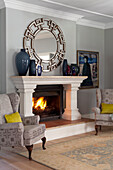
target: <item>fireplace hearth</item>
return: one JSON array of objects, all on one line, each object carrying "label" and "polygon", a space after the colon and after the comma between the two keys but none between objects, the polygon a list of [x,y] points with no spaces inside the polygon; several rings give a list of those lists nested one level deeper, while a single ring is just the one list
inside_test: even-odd
[{"label": "fireplace hearth", "polygon": [[61,85],[37,85],[34,91],[36,91],[33,93],[32,102],[33,105],[32,106],[33,112],[35,115],[39,115],[41,120],[42,121],[46,121],[50,120],[61,119],[62,117],[63,111],[64,113],[63,102],[63,86]]}]

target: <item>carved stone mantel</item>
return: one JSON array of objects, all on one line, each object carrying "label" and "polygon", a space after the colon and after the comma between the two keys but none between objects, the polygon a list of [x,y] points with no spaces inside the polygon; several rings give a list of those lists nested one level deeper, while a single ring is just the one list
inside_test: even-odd
[{"label": "carved stone mantel", "polygon": [[24,115],[25,116],[29,116],[33,115],[32,110],[32,94],[37,85],[46,85],[57,84],[61,84],[63,85],[65,90],[66,90],[66,107],[65,111],[63,115],[63,118],[69,120],[74,120],[81,119],[81,115],[78,110],[77,105],[77,91],[80,84],[83,80],[87,78],[86,76],[12,76],[11,78],[18,91],[20,94],[20,113]]}]

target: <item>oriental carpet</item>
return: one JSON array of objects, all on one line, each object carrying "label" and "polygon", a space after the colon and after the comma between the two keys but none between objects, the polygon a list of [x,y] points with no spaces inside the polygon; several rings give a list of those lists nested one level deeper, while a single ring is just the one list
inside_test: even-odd
[{"label": "oriental carpet", "polygon": [[[86,134],[76,136],[65,138],[65,140],[57,140],[57,142],[47,142],[46,146],[47,150],[42,150],[40,144],[37,144],[34,148],[32,155],[33,160],[37,162],[52,168],[52,169],[63,170],[113,170],[113,127],[106,128],[106,127],[101,131],[103,132],[99,132],[98,136],[94,136],[95,132],[91,132]],[[17,153],[23,156],[28,157],[28,154],[26,150],[22,151],[20,151]]]}]

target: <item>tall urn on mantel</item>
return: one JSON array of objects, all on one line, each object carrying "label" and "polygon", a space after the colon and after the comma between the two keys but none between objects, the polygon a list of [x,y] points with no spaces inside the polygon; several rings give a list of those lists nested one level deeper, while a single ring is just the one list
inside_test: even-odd
[{"label": "tall urn on mantel", "polygon": [[30,60],[29,72],[29,76],[36,76],[36,67],[35,60]]},{"label": "tall urn on mantel", "polygon": [[19,76],[25,76],[27,73],[29,67],[30,61],[30,55],[29,57],[28,53],[26,53],[25,49],[21,49],[21,50],[16,56],[16,60],[15,60],[18,73],[19,73]]},{"label": "tall urn on mantel", "polygon": [[64,59],[63,64],[63,76],[67,76],[67,65],[68,67],[67,59]]}]

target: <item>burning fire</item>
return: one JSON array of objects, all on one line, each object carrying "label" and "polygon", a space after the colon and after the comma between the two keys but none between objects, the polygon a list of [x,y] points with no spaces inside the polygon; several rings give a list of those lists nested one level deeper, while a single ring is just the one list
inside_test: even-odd
[{"label": "burning fire", "polygon": [[45,109],[47,105],[47,101],[43,99],[45,98],[44,97],[40,97],[36,102],[36,104],[33,97],[32,100],[32,107],[34,107],[36,109],[40,108],[40,109],[44,110]]}]

